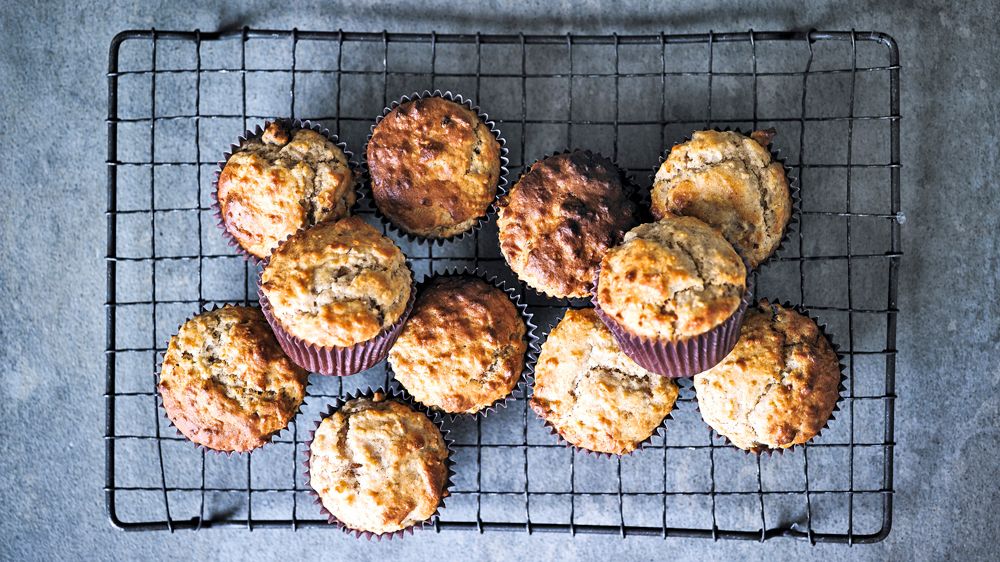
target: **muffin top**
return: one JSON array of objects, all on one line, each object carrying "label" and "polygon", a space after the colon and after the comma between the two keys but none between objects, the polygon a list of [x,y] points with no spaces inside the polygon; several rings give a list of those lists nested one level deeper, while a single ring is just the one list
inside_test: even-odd
[{"label": "muffin top", "polygon": [[395,377],[418,402],[450,413],[475,413],[507,395],[514,389],[523,370],[525,361],[527,327],[517,308],[505,292],[477,277],[465,275],[461,276],[444,276],[433,279],[417,297],[413,310],[389,355]]},{"label": "muffin top", "polygon": [[604,312],[631,334],[641,337],[672,340],[704,334],[726,320],[738,309],[746,287],[746,269],[739,255],[718,231],[696,218],[668,215],[658,222],[640,225],[626,234],[624,243],[608,252],[601,262],[597,302]]},{"label": "muffin top", "polygon": [[588,296],[600,258],[608,249],[620,243],[625,232],[636,224],[636,206],[629,200],[619,171],[611,161],[586,151],[577,150],[568,153],[554,155],[534,163],[501,202],[498,221],[500,248],[509,265],[520,278],[539,291],[557,298]]},{"label": "muffin top", "polygon": [[768,148],[774,131],[756,131],[749,137],[736,132],[720,132],[708,130],[695,132],[691,140],[674,146],[656,174],[652,191],[652,213],[659,219],[670,213],[697,217],[722,231],[723,235],[747,257],[751,267],[757,267],[777,250],[791,216],[792,204],[788,182],[782,164],[773,160]]},{"label": "muffin top", "polygon": [[404,232],[430,238],[448,238],[471,228],[479,218],[484,216],[495,198],[501,165],[499,143],[490,130],[473,111],[458,103],[434,96],[406,102],[391,110],[375,128],[367,147],[367,157],[375,203],[384,215]]},{"label": "muffin top", "polygon": [[599,319],[593,309],[569,309],[544,343],[535,371],[534,391],[530,403],[533,410],[556,429],[565,440],[579,447],[598,452],[613,454],[624,454],[635,450],[641,442],[649,438],[672,409],[678,394],[677,386],[671,379],[646,371],[623,353],[610,332]]},{"label": "muffin top", "polygon": [[404,312],[410,296],[412,275],[401,250],[389,239],[359,217],[351,217],[339,221],[321,223],[292,237],[274,252],[263,272],[261,288],[272,308],[274,316],[284,330],[310,344],[325,347],[345,347],[369,340],[396,322]]},{"label": "muffin top", "polygon": [[291,129],[283,123],[268,122],[262,136],[247,139],[228,160],[219,176],[217,196],[222,219],[227,230],[249,254],[264,259],[286,238],[302,227],[326,220],[334,220],[346,217],[355,201],[355,177],[342,150],[326,137],[310,129]]},{"label": "muffin top", "polygon": [[807,442],[823,428],[832,413],[838,399],[841,376],[838,358],[832,346],[813,320],[793,310],[763,300],[747,310],[736,347],[720,364],[694,377],[699,407],[704,421],[739,448],[746,450],[789,447]]},{"label": "muffin top", "polygon": [[323,505],[335,518],[351,529],[379,534],[395,532],[427,520],[433,515],[446,494],[448,450],[440,431],[425,415],[401,403],[386,398],[380,393],[375,393],[373,397],[350,400],[321,422],[310,445],[309,475],[310,485],[320,497]]},{"label": "muffin top", "polygon": [[285,356],[259,309],[240,306],[227,306],[216,310],[202,313],[188,320],[171,339],[163,361],[158,389],[169,419],[185,437],[202,446],[219,451],[248,451],[268,443],[272,436],[286,427],[304,400],[308,373]]}]

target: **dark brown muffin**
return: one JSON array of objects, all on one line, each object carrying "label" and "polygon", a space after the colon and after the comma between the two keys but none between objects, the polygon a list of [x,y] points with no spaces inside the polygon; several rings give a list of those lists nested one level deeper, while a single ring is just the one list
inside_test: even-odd
[{"label": "dark brown muffin", "polygon": [[501,201],[498,221],[500,248],[507,262],[518,277],[540,292],[559,298],[588,296],[601,258],[607,250],[620,243],[625,232],[637,223],[635,203],[630,201],[620,172],[611,160],[587,151],[576,150],[568,153],[554,155],[534,163]]},{"label": "dark brown muffin", "polygon": [[404,232],[428,238],[444,239],[466,231],[487,213],[495,198],[501,167],[501,147],[496,137],[472,109],[435,95],[401,103],[389,112],[375,128],[367,148],[367,158],[375,203],[383,214]]}]

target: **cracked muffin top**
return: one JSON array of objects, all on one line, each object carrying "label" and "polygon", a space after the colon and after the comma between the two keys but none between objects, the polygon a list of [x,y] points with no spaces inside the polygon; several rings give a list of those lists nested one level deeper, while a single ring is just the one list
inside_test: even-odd
[{"label": "cracked muffin top", "polygon": [[587,151],[577,150],[568,153],[554,155],[534,163],[500,202],[498,221],[500,248],[511,269],[522,279],[538,291],[557,298],[588,296],[601,258],[607,250],[621,242],[625,232],[636,224],[636,206],[629,199],[619,170],[610,160]]},{"label": "cracked muffin top", "polygon": [[326,137],[310,129],[292,128],[278,122],[268,122],[261,137],[247,139],[227,161],[218,179],[217,199],[224,226],[246,252],[263,260],[284,240],[299,229],[326,220],[336,220],[347,216],[356,199],[354,174],[343,151]]},{"label": "cracked muffin top", "polygon": [[379,534],[395,532],[427,520],[435,513],[447,492],[448,469],[447,465],[448,451],[440,431],[427,416],[401,403],[386,398],[379,392],[372,397],[350,400],[320,423],[310,445],[309,482],[328,511],[349,529]]},{"label": "cracked muffin top", "polygon": [[758,451],[769,448],[786,448],[806,442],[818,434],[830,418],[839,397],[841,374],[838,358],[832,346],[813,320],[793,310],[763,300],[747,310],[736,347],[720,364],[694,377],[699,409],[705,422],[740,449]]},{"label": "cracked muffin top", "polygon": [[367,158],[374,200],[380,211],[404,232],[423,237],[438,239],[448,238],[471,228],[479,218],[485,216],[496,195],[501,166],[501,147],[495,136],[473,111],[458,103],[435,96],[406,102],[391,110],[375,128],[367,147]]},{"label": "cracked muffin top", "polygon": [[399,338],[392,347],[388,358],[396,379],[420,403],[452,414],[477,412],[509,394],[517,384],[525,364],[527,327],[516,306],[505,292],[475,276],[443,276],[432,280],[419,294]]},{"label": "cracked muffin top", "polygon": [[162,365],[158,389],[167,415],[178,430],[192,442],[214,450],[241,452],[261,447],[288,425],[304,399],[308,373],[294,364],[283,352],[259,309],[240,306],[228,306],[200,314],[188,320],[170,340]]},{"label": "cracked muffin top", "polygon": [[696,217],[721,230],[724,236],[746,256],[751,266],[755,268],[777,250],[791,217],[792,205],[788,182],[782,164],[773,160],[768,148],[775,131],[755,131],[748,137],[733,131],[721,132],[708,130],[694,132],[691,140],[674,146],[656,173],[652,190],[652,213],[659,219],[670,213]]},{"label": "cracked muffin top", "polygon": [[696,218],[668,215],[658,222],[640,225],[626,234],[624,243],[608,252],[601,262],[597,303],[603,311],[628,332],[639,337],[673,340],[703,334],[727,320],[738,308],[746,287],[746,268],[733,246],[715,229]]},{"label": "cracked muffin top", "polygon": [[347,347],[373,338],[396,322],[404,312],[410,296],[412,275],[402,252],[393,242],[359,217],[351,217],[335,222],[324,222],[296,234],[275,251],[262,272],[261,289],[271,306],[274,317],[286,332],[310,344],[325,347]]},{"label": "cracked muffin top", "polygon": [[536,366],[534,388],[530,404],[533,410],[556,429],[565,440],[579,447],[598,452],[613,454],[624,454],[635,450],[641,442],[649,438],[672,410],[678,394],[678,388],[671,379],[646,371],[623,353],[611,333],[599,319],[593,309],[568,309],[563,318],[550,334],[543,346]]}]

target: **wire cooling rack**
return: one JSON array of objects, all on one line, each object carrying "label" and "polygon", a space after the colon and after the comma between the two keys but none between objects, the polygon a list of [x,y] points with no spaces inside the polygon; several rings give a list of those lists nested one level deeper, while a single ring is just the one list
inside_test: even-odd
[{"label": "wire cooling rack", "polygon": [[[271,117],[311,118],[331,128],[360,156],[371,125],[384,106],[410,92],[437,88],[471,96],[498,124],[510,149],[511,181],[536,157],[571,146],[610,155],[647,187],[662,150],[702,127],[777,128],[776,146],[801,185],[802,213],[789,244],[757,274],[757,295],[804,305],[824,322],[847,358],[847,391],[836,417],[818,439],[789,453],[755,457],[726,446],[699,418],[690,384],[685,384],[665,436],[635,455],[617,461],[575,453],[552,438],[521,399],[482,421],[459,420],[450,425],[456,440],[456,484],[436,529],[550,531],[762,540],[782,535],[817,542],[875,542],[889,534],[892,511],[892,469],[897,275],[900,257],[899,61],[893,39],[876,32],[755,32],[682,35],[457,35],[251,30],[229,32],[127,31],[115,37],[110,47],[108,105],[106,500],[112,524],[130,530],[172,530],[234,525],[248,529],[327,526],[307,492],[302,468],[303,440],[330,399],[360,387],[392,383],[384,365],[346,379],[313,376],[310,397],[300,416],[274,443],[252,454],[227,457],[196,449],[173,431],[157,405],[155,388],[160,354],[182,320],[214,302],[255,303],[255,270],[225,245],[210,211],[211,180],[222,154],[243,131]],[[471,238],[437,247],[400,242],[417,275],[469,264],[514,281],[499,253],[494,223]],[[525,293],[542,331],[558,320],[565,304]],[[370,206],[359,212],[374,222]]]}]

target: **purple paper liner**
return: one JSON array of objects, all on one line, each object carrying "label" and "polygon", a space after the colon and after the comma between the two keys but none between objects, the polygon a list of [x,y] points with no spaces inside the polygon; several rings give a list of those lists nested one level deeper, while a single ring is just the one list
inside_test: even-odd
[{"label": "purple paper liner", "polygon": [[690,377],[713,367],[723,360],[734,348],[738,340],[743,317],[753,296],[754,279],[751,271],[744,258],[744,266],[747,272],[745,291],[736,310],[730,317],[704,334],[673,340],[647,338],[631,334],[602,309],[598,301],[599,269],[595,277],[593,303],[597,315],[610,330],[625,354],[646,370],[672,378]]},{"label": "purple paper liner", "polygon": [[411,243],[424,244],[430,243],[441,246],[448,242],[461,241],[469,235],[481,230],[484,225],[495,217],[498,210],[497,203],[501,197],[507,193],[508,177],[509,171],[507,167],[509,161],[507,157],[509,151],[506,147],[506,141],[493,120],[470,100],[459,94],[437,89],[433,91],[426,90],[405,95],[384,108],[382,114],[377,117],[371,128],[365,144],[364,158],[361,164],[365,180],[365,190],[372,190],[370,169],[367,159],[367,148],[376,128],[392,110],[405,103],[429,97],[439,97],[459,104],[474,112],[483,124],[488,127],[500,146],[500,170],[494,198],[484,214],[467,230],[444,238],[425,237],[410,233],[400,227],[381,211],[377,204],[373,192],[371,195],[372,209],[376,218],[397,236]]},{"label": "purple paper liner", "polygon": [[[212,201],[211,209],[217,226],[225,237],[229,246],[235,248],[244,259],[256,265],[263,263],[266,258],[259,258],[245,250],[237,239],[230,232],[221,212],[221,208],[218,199],[218,185],[219,177],[232,155],[239,151],[248,140],[261,137],[265,129],[258,123],[253,130],[247,130],[239,138],[236,144],[231,145],[228,151],[223,154],[223,159],[218,163],[213,179],[211,195]],[[356,209],[364,196],[363,190],[359,188],[363,183],[363,171],[360,165],[354,159],[354,154],[348,149],[346,144],[319,123],[307,120],[279,118],[271,120],[281,124],[290,131],[305,129],[314,131],[322,135],[333,143],[344,153],[354,177],[354,190],[356,199],[349,211]],[[312,225],[306,224],[304,228]],[[265,125],[270,122],[266,120]]]},{"label": "purple paper liner", "polygon": [[[524,176],[538,163],[551,157],[571,153],[577,151],[583,152],[594,159],[607,161],[618,171],[627,199],[635,205],[634,224],[624,231],[652,220],[647,204],[643,200],[643,191],[634,178],[626,169],[613,159],[602,154],[588,149],[564,148],[563,150],[545,154],[523,169],[509,190],[497,198],[496,211],[497,216],[501,209],[507,207],[507,199]],[[570,307],[580,307],[589,306],[590,299],[593,295],[593,287],[588,284],[589,295],[582,297],[564,297],[550,294],[536,288],[527,281],[520,278],[515,271],[518,280],[535,295],[539,297],[558,300],[562,305]],[[509,269],[513,271],[508,260],[501,247],[501,254]],[[498,238],[502,234],[498,231]]]},{"label": "purple paper liner", "polygon": [[[787,160],[781,157],[780,150],[775,147],[772,141],[767,148],[773,162],[778,162],[782,165],[789,191],[791,202],[790,216],[788,222],[784,225],[783,232],[778,245],[770,255],[751,270],[758,271],[774,257],[785,248],[786,243],[790,240],[793,226],[799,224],[801,211],[801,198],[799,178],[791,173],[792,168],[787,164]],[[688,136],[668,147],[661,154],[657,165],[650,177],[651,185],[648,193],[651,199],[652,190],[655,185],[655,176],[675,146],[691,141],[692,137]],[[730,127],[720,128],[716,127],[709,129],[701,129],[719,132],[735,132],[748,138],[752,138],[750,134],[738,128]],[[777,131],[771,127],[771,131]]]},{"label": "purple paper liner", "polygon": [[[738,447],[726,436],[720,433],[713,427],[709,426],[713,434],[724,441],[728,445],[743,452],[748,455],[752,453],[758,456],[765,454],[772,456],[775,452],[782,455],[786,452],[790,452],[805,447],[810,442],[822,436],[822,431],[829,428],[829,422],[836,419],[835,415],[840,409],[840,405],[844,399],[845,385],[847,378],[845,373],[844,354],[841,353],[839,344],[828,333],[826,324],[821,324],[818,319],[811,315],[803,305],[792,304],[788,301],[773,302],[769,301],[769,304],[777,304],[784,308],[795,311],[813,321],[823,336],[827,340],[837,357],[840,376],[838,387],[838,398],[830,415],[819,431],[806,442],[783,448],[775,448],[761,445],[750,449],[745,449]],[[692,384],[692,389],[696,394],[695,407],[700,414],[700,409],[697,402],[697,390]]]},{"label": "purple paper liner", "polygon": [[[440,515],[440,511],[446,507],[446,500],[450,495],[453,484],[455,461],[454,441],[448,437],[450,431],[444,428],[444,420],[441,415],[406,397],[397,389],[384,390],[380,387],[376,388],[369,387],[364,390],[359,389],[335,400],[319,418],[305,443],[305,476],[308,487],[307,493],[313,497],[321,512],[327,519],[329,523],[335,525],[344,532],[357,538],[375,539],[379,541],[383,539],[403,538],[408,534],[413,534],[414,530],[436,525]],[[382,393],[387,398],[403,404],[425,415],[439,430],[448,452],[446,461],[447,477],[437,510],[426,520],[397,531],[384,533],[377,533],[355,529],[347,526],[326,509],[317,491],[312,487],[310,476],[311,445],[316,431],[324,420],[342,407],[346,402],[360,398],[373,398],[376,393]]]},{"label": "purple paper liner", "polygon": [[[303,399],[284,427],[272,433],[265,443],[255,448],[245,451],[224,450],[214,449],[193,441],[181,432],[175,425],[164,405],[159,384],[159,379],[162,372],[162,363],[165,357],[166,351],[158,352],[160,359],[160,367],[157,373],[157,391],[156,395],[158,408],[162,411],[168,423],[168,427],[174,429],[176,434],[192,444],[196,449],[230,457],[234,454],[240,455],[248,454],[274,442],[281,433],[287,430],[290,425],[302,412],[302,408],[309,395],[310,381],[307,375],[306,384],[303,390]],[[200,311],[187,317],[176,329],[174,334],[175,336],[182,326],[195,317],[207,312],[211,312],[222,308],[240,306],[247,306],[240,303],[227,303],[220,305],[213,303],[210,307],[206,306]]]},{"label": "purple paper liner", "polygon": [[515,386],[509,393],[474,413],[456,413],[444,412],[433,406],[425,405],[414,397],[395,377],[391,364],[387,364],[387,369],[392,377],[391,382],[396,384],[402,395],[408,399],[448,418],[451,422],[464,417],[471,419],[484,418],[518,398],[526,396],[529,378],[533,374],[538,355],[538,336],[535,331],[537,327],[533,322],[533,314],[528,311],[528,305],[522,302],[521,296],[514,287],[506,287],[506,282],[502,281],[495,275],[489,276],[479,268],[470,269],[466,266],[460,270],[456,268],[450,268],[443,272],[428,275],[416,286],[417,295],[432,281],[442,277],[475,277],[505,292],[518,310],[526,326],[526,334],[527,346],[523,360],[524,366]]}]

